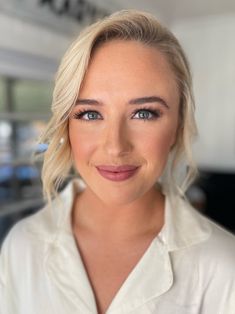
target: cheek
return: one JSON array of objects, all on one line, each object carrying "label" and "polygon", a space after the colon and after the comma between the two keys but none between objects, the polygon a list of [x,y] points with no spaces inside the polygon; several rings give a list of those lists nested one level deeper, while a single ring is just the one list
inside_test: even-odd
[{"label": "cheek", "polygon": [[153,155],[156,154],[159,156],[163,156],[169,153],[171,145],[170,146],[171,140],[170,142],[171,137],[154,137],[149,139],[149,143],[148,148],[149,146],[149,152],[153,154]]},{"label": "cheek", "polygon": [[95,142],[94,143],[93,137],[83,133],[71,123],[69,127],[69,138],[72,152],[73,158],[76,164],[83,161],[84,160],[88,159],[92,152],[93,151]]},{"label": "cheek", "polygon": [[139,147],[141,147],[141,142],[142,144],[142,150],[145,154],[147,159],[152,160],[153,163],[157,162],[164,163],[167,159],[170,151],[175,141],[175,128],[167,128],[169,129],[155,130],[149,133],[147,137],[140,139],[139,143]]},{"label": "cheek", "polygon": [[165,167],[166,167],[169,156],[171,145],[169,145],[169,143],[170,137],[168,138],[153,138],[152,141],[151,145],[149,145],[149,150],[147,151],[146,149],[146,156],[148,173],[151,173],[151,177],[152,175],[154,179],[154,181],[158,180],[164,171]]}]

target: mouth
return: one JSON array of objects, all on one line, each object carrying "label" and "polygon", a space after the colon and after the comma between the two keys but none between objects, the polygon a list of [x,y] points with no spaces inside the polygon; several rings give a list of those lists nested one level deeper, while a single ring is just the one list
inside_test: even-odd
[{"label": "mouth", "polygon": [[129,165],[114,166],[106,165],[101,165],[96,167],[101,176],[109,180],[114,181],[122,181],[126,180],[135,175],[137,171],[139,168],[139,166]]}]

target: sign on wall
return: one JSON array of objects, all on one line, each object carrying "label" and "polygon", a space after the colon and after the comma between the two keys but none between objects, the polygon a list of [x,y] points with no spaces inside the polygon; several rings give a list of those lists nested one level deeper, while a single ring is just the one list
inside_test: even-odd
[{"label": "sign on wall", "polygon": [[47,5],[53,13],[60,16],[62,15],[74,18],[75,19],[80,22],[82,22],[87,19],[89,19],[92,21],[98,18],[99,18],[103,17],[107,15],[107,11],[101,8],[100,8],[86,0],[39,0],[39,5],[44,6],[42,5]]},{"label": "sign on wall", "polygon": [[0,2],[0,13],[6,13],[26,21],[42,25],[43,27],[50,28],[57,31],[69,34],[76,32],[78,23],[82,26],[91,23],[100,18],[102,18],[110,13],[109,11],[104,8],[99,6],[94,2],[93,3],[89,0],[9,0]]}]

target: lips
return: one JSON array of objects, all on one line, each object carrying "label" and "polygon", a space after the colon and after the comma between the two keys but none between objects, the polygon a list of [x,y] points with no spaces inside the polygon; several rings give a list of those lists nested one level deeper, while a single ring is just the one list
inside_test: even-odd
[{"label": "lips", "polygon": [[100,170],[114,172],[118,172],[129,171],[133,170],[137,168],[137,166],[129,165],[112,166],[110,165],[103,165],[96,167]]},{"label": "lips", "polygon": [[139,166],[129,165],[112,166],[110,165],[101,165],[96,167],[99,173],[105,178],[112,181],[121,181],[126,180],[133,176],[136,173]]}]

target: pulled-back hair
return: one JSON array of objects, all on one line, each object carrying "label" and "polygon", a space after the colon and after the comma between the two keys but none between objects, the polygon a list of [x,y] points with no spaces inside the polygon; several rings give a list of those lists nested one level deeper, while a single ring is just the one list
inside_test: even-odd
[{"label": "pulled-back hair", "polygon": [[[113,14],[99,21],[84,29],[66,52],[59,67],[56,78],[52,106],[52,117],[44,133],[41,138],[41,142],[48,143],[48,148],[44,156],[44,162],[42,172],[42,178],[44,195],[50,200],[57,192],[58,186],[65,180],[69,173],[73,163],[68,131],[68,119],[77,99],[82,82],[90,61],[95,50],[100,46],[105,43],[116,39],[130,41],[136,41],[148,46],[154,47],[164,54],[168,61],[175,76],[176,81],[178,85],[180,97],[179,112],[179,124],[176,142],[170,154],[167,166],[161,179],[165,189],[184,192],[189,184],[194,179],[196,172],[196,167],[192,157],[191,148],[191,141],[196,132],[196,127],[194,113],[194,101],[192,91],[191,75],[188,63],[184,53],[178,41],[172,33],[165,27],[158,22],[155,17],[148,13],[132,10],[125,10]],[[177,180],[177,169],[182,169],[180,165],[182,160],[186,162],[187,168],[187,172],[180,184]]]}]

